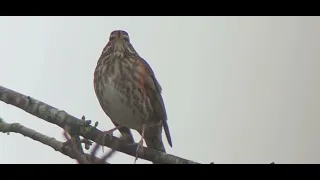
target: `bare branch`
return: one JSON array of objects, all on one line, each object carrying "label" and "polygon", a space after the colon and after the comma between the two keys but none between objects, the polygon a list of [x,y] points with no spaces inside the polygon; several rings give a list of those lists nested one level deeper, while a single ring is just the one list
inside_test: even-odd
[{"label": "bare branch", "polygon": [[73,153],[75,156],[79,164],[90,164],[90,163],[86,158],[83,152],[79,151],[78,147],[75,141],[75,139],[73,139],[68,135],[67,131],[64,131],[64,135],[67,140],[67,144],[69,142],[70,145]]},{"label": "bare branch", "polygon": [[[110,152],[106,154],[100,159],[96,158],[96,152],[99,147],[99,144],[96,144],[91,154],[91,161],[89,161],[84,152],[80,150],[79,152],[79,144],[77,144],[76,139],[71,138],[66,130],[65,130],[63,134],[67,140],[68,145],[71,146],[73,152],[79,164],[106,164],[106,162],[112,155],[115,151],[116,150],[110,150]],[[86,141],[84,141],[82,142],[86,144]],[[79,142],[80,144],[81,147],[81,142]],[[84,139],[82,140],[87,140],[85,139]]]},{"label": "bare branch", "polygon": [[[48,122],[56,125],[63,128],[67,125],[71,127],[72,133],[78,134],[85,138],[96,142],[101,145],[102,144],[110,148],[135,157],[136,155],[136,149],[137,145],[129,145],[125,142],[114,136],[111,138],[105,138],[103,144],[102,141],[103,134],[101,131],[94,127],[84,123],[85,122],[71,115],[64,111],[60,110],[45,103],[9,89],[2,86],[0,86],[0,100],[6,103],[17,107],[23,110]],[[165,153],[160,152],[150,148],[143,147],[143,153],[139,151],[138,156],[139,158],[154,162],[168,164],[199,164],[199,163],[189,160]]]},{"label": "bare branch", "polygon": [[[35,131],[35,130],[26,127],[18,123],[14,123],[10,124],[5,122],[4,120],[0,118],[0,132],[7,133],[13,132],[14,133],[18,133],[22,135],[27,137],[44,144],[53,148],[54,150],[59,152],[73,159],[77,160],[77,158],[74,153],[71,147],[66,145],[63,143],[59,141],[54,138],[50,137]],[[101,162],[103,160],[101,159],[88,154],[84,154],[84,156],[88,163],[88,160],[93,161],[97,161]]]}]

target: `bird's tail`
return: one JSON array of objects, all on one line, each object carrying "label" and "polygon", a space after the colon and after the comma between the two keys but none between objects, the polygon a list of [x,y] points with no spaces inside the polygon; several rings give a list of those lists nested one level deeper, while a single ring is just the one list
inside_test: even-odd
[{"label": "bird's tail", "polygon": [[162,139],[162,127],[156,126],[152,126],[145,129],[144,139],[146,143],[147,147],[154,149],[158,151],[164,152],[164,153],[166,152]]},{"label": "bird's tail", "polygon": [[170,132],[169,127],[166,120],[164,121],[162,121],[163,126],[167,140],[170,146],[172,147],[172,142]]},{"label": "bird's tail", "polygon": [[[162,127],[160,126],[151,126],[147,128],[146,128],[145,132],[144,137],[145,142],[148,148],[151,148],[156,150],[159,151],[166,153],[166,152],[162,139]],[[155,164],[159,164],[154,162],[153,162]],[[142,133],[140,132],[139,132],[140,134]]]}]

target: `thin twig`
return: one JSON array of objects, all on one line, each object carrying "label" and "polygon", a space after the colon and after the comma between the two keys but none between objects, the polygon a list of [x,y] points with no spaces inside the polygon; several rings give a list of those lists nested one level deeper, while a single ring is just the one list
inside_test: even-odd
[{"label": "thin twig", "polygon": [[105,161],[109,159],[116,151],[115,149],[117,149],[119,145],[119,141],[118,143],[117,141],[114,148],[109,150],[109,152],[104,155],[98,163],[99,164],[100,164]]},{"label": "thin twig", "polygon": [[[96,157],[97,152],[100,146],[100,145],[96,143],[91,153],[92,158],[93,157]],[[94,161],[94,163],[98,162],[99,161]]]},{"label": "thin twig", "polygon": [[[14,123],[10,124],[11,123],[6,123],[1,117],[0,120],[0,132],[4,133],[8,133],[12,132],[13,133],[17,133],[46,145],[52,147],[54,150],[59,152],[73,159],[77,160],[77,159],[71,147],[62,142],[59,141],[54,138],[47,136],[27,127],[24,126],[18,123]],[[84,156],[92,161],[101,161],[101,159],[85,153]]]},{"label": "thin twig", "polygon": [[76,158],[79,164],[90,164],[90,163],[86,158],[84,155],[85,154],[80,152],[82,151],[79,151],[78,147],[75,141],[75,140],[70,137],[69,136],[67,132],[68,131],[64,131],[64,133],[63,133],[65,137],[69,143],[71,147],[72,151]]},{"label": "thin twig", "polygon": [[[81,151],[78,150],[78,145],[75,141],[74,139],[73,139],[68,135],[67,128],[66,129],[63,134],[64,134],[65,138],[67,139],[67,143],[69,143],[72,149],[79,164],[106,164],[106,161],[116,152],[113,148],[100,159],[94,158],[96,157],[96,153],[100,145],[98,144],[95,145],[93,150],[91,154],[91,158],[94,159],[96,159],[96,161],[89,162],[88,160]],[[86,140],[87,139],[82,139],[85,140]],[[87,141],[83,141],[85,142]]]}]

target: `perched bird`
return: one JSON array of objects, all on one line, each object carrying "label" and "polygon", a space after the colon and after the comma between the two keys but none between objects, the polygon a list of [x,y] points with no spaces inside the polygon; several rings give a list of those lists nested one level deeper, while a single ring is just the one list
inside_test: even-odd
[{"label": "perched bird", "polygon": [[141,135],[141,139],[138,144],[137,152],[143,144],[143,139],[145,140],[147,147],[155,149],[159,151],[166,152],[162,139],[162,126],[168,142],[172,148],[171,136],[167,122],[167,116],[165,107],[161,93],[162,89],[156,78],[154,73],[149,65],[135,50],[130,41],[128,33],[122,30],[116,30],[110,33],[109,41],[104,48],[98,61],[94,74],[94,87],[96,95],[101,107],[116,127],[105,133],[111,133],[117,129],[121,132],[122,136],[127,138],[128,141],[134,142],[130,129],[134,129]]}]

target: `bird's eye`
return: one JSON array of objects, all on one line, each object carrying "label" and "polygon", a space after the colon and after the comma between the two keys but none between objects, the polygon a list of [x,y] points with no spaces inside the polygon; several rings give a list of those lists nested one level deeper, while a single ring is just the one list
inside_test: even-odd
[{"label": "bird's eye", "polygon": [[116,38],[114,36],[110,36],[109,41],[112,41]]},{"label": "bird's eye", "polygon": [[124,36],[124,38],[123,39],[127,42],[129,42],[129,37]]}]

